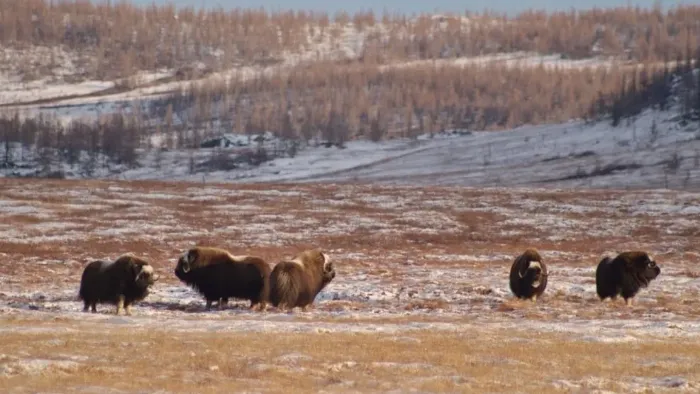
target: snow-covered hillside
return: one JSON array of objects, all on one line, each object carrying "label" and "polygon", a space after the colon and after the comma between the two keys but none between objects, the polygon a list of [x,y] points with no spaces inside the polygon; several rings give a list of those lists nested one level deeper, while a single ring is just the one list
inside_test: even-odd
[{"label": "snow-covered hillside", "polygon": [[[588,124],[577,120],[562,124],[532,125],[498,132],[473,130],[423,135],[414,140],[394,139],[380,142],[348,141],[343,148],[316,146],[304,147],[290,157],[278,157],[258,165],[249,165],[237,158],[241,153],[228,150],[199,149],[160,150],[158,128],[166,124],[164,107],[174,103],[154,100],[199,83],[217,85],[288,71],[301,64],[327,59],[358,59],[369,34],[388,34],[386,27],[380,23],[364,29],[356,29],[352,24],[334,25],[323,33],[316,29],[309,29],[308,45],[296,51],[286,51],[279,64],[258,67],[240,65],[214,72],[201,65],[202,73],[192,80],[178,78],[174,69],[137,73],[126,81],[93,81],[71,82],[69,77],[80,72],[79,59],[59,48],[2,49],[0,55],[5,59],[25,59],[36,62],[52,58],[54,77],[27,81],[6,68],[0,68],[0,112],[6,116],[32,117],[46,115],[57,118],[65,126],[78,119],[91,121],[119,110],[128,112],[137,107],[144,113],[145,134],[125,143],[137,147],[137,166],[107,164],[104,155],[95,154],[88,158],[84,150],[71,165],[42,158],[35,148],[20,147],[17,135],[9,146],[0,140],[1,176],[32,176],[52,174],[69,178],[93,177],[126,179],[181,180],[201,182],[370,182],[435,185],[501,186],[528,185],[563,187],[655,187],[690,188],[700,185],[700,132],[696,122],[682,127],[671,112],[647,110],[631,121],[614,128],[607,122]],[[564,58],[556,54],[544,55],[533,52],[516,51],[479,56],[390,62],[379,69],[409,68],[423,65],[535,67],[558,68],[608,68],[629,62],[601,56],[578,59]],[[222,113],[230,110],[230,105],[206,112],[207,133],[230,132],[232,125],[231,117],[224,121]],[[186,134],[193,130],[192,103],[187,103],[175,110],[173,124],[186,127],[177,133]],[[268,151],[289,142],[272,140],[264,145]],[[443,18],[437,15],[433,20],[435,29],[445,28]],[[467,17],[458,21],[467,29],[471,22]],[[252,144],[241,147],[249,153],[257,147]],[[583,109],[589,103],[575,103]],[[144,150],[150,144],[154,149]]]},{"label": "snow-covered hillside", "polygon": [[[695,188],[700,186],[700,132],[696,122],[683,127],[667,112],[648,110],[634,120],[614,128],[607,121],[589,125],[581,121],[542,126],[530,126],[499,132],[473,132],[437,134],[433,137],[424,135],[415,140],[401,139],[379,142],[351,141],[343,148],[319,146],[310,146],[298,151],[294,157],[282,157],[254,166],[240,164],[228,171],[190,170],[201,167],[226,150],[204,149],[141,152],[138,161],[141,167],[130,169],[115,167],[96,170],[94,177],[135,180],[180,180],[202,182],[374,182],[397,184],[489,186],[533,185],[559,187],[643,188]],[[38,165],[25,151],[25,162],[1,172],[5,176],[26,176],[36,171]],[[81,178],[80,164],[54,169],[63,171],[68,178]],[[269,150],[279,141],[273,139],[264,144]],[[254,144],[242,147],[254,149]]]}]

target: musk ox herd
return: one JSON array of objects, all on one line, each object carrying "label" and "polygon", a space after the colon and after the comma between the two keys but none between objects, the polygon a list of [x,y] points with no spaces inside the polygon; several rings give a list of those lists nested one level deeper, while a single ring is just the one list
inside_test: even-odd
[{"label": "musk ox herd", "polygon": [[[221,248],[197,246],[186,250],[178,259],[174,274],[181,282],[195,290],[205,298],[207,311],[215,301],[218,309],[222,309],[231,298],[250,301],[250,310],[266,311],[268,303],[281,310],[291,310],[298,307],[305,311],[310,307],[318,294],[335,278],[336,272],[329,255],[320,249],[305,250],[293,258],[278,262],[273,268],[262,258],[248,255],[236,256]],[[130,315],[130,305],[146,298],[150,288],[158,279],[154,269],[148,262],[132,254],[125,254],[112,261],[91,261],[83,270],[78,297],[84,302],[84,311],[96,312],[96,303],[102,303],[116,305],[116,314],[124,313]]]},{"label": "musk ox herd", "polygon": [[[328,254],[321,249],[305,250],[292,258],[280,261],[272,267],[261,257],[247,255],[237,256],[224,249],[214,247],[196,246],[187,250],[178,258],[174,273],[181,282],[195,290],[205,299],[207,311],[215,301],[218,309],[222,309],[231,298],[250,301],[250,310],[265,311],[269,304],[281,311],[290,311],[297,307],[306,312],[312,305],[316,297],[336,276],[336,270]],[[125,254],[112,261],[94,260],[85,266],[80,282],[79,297],[84,303],[84,311],[96,312],[96,304],[101,303],[116,305],[116,314],[124,313],[130,315],[130,306],[147,298],[150,289],[159,278],[154,269],[147,261],[132,254]],[[613,257],[605,256],[599,263],[595,271],[596,291],[601,301],[622,296],[628,306],[632,306],[632,300],[641,289],[647,287],[661,272],[655,261],[644,251],[626,251]],[[545,292],[548,281],[548,269],[538,251],[529,247],[522,255],[517,256],[511,266],[509,278],[510,289],[516,298],[535,301]]]},{"label": "musk ox herd", "polygon": [[[619,254],[614,258],[606,256],[600,261],[596,269],[595,277],[596,281],[596,292],[601,301],[609,298],[613,300],[621,295],[628,306],[632,306],[632,300],[641,289],[647,287],[660,273],[660,269],[654,260],[644,251],[627,251]],[[518,256],[512,264],[510,272],[510,289],[517,298],[529,299],[536,302],[537,297],[543,294],[547,284],[548,273],[547,268],[540,255],[535,249],[527,249],[524,253]]]}]

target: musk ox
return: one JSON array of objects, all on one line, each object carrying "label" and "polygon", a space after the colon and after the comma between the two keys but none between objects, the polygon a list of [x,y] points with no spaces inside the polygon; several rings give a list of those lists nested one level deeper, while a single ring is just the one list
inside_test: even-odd
[{"label": "musk ox", "polygon": [[266,310],[269,291],[269,277],[271,269],[268,263],[260,257],[252,256],[235,256],[220,248],[199,246],[188,249],[179,259],[175,271],[176,277],[205,297],[207,310],[211,309],[212,304],[215,300],[220,310],[228,303],[229,298],[234,298],[250,300],[250,309],[258,309],[262,311]]},{"label": "musk ox", "polygon": [[516,297],[523,299],[530,299],[535,303],[537,298],[543,294],[547,284],[547,268],[537,250],[529,248],[515,259],[511,267],[510,274],[510,289]]},{"label": "musk ox", "polygon": [[131,254],[125,254],[112,261],[96,260],[87,264],[82,274],[79,292],[79,297],[84,303],[83,311],[87,312],[90,306],[92,312],[96,313],[96,303],[116,304],[116,313],[118,316],[122,310],[127,315],[131,315],[130,306],[134,303],[145,299],[149,293],[149,289],[158,279],[155,275],[153,267],[146,261]]},{"label": "musk ox", "polygon": [[660,273],[660,269],[656,263],[646,252],[640,251],[627,251],[617,255],[614,259],[606,255],[599,263],[596,270],[596,291],[602,302],[607,298],[614,300],[618,295],[622,295],[627,305],[631,307],[633,299],[641,288],[647,287],[651,281],[655,279]]},{"label": "musk ox", "polygon": [[292,259],[280,262],[276,264],[270,275],[270,301],[272,305],[282,310],[291,310],[296,307],[300,307],[305,312],[314,301],[316,296],[335,278],[336,272],[333,264],[328,255],[319,249],[310,249],[302,252]]}]

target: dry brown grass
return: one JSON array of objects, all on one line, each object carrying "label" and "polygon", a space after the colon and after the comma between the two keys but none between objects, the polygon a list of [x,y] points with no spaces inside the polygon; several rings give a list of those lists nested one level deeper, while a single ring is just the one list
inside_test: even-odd
[{"label": "dry brown grass", "polygon": [[[451,333],[412,332],[401,335],[333,333],[300,334],[246,333],[174,333],[162,330],[145,330],[135,327],[122,328],[61,321],[51,322],[54,332],[33,333],[20,330],[32,324],[35,328],[46,327],[46,322],[3,320],[3,327],[21,329],[3,334],[3,354],[0,358],[0,389],[5,392],[77,392],[88,387],[99,387],[127,391],[151,391],[212,393],[255,390],[263,392],[360,391],[418,390],[425,392],[509,392],[525,389],[529,392],[571,392],[561,382],[580,383],[583,389],[605,389],[627,392],[635,379],[651,380],[671,376],[682,376],[696,388],[700,375],[694,363],[700,350],[700,343],[643,338],[631,343],[602,343],[573,340],[564,335],[514,334],[508,331],[484,329],[461,334]],[[37,359],[55,361],[52,365],[33,374],[22,369],[21,361]],[[64,328],[85,330],[81,334],[63,332]]]},{"label": "dry brown grass", "polygon": [[[373,254],[377,249],[415,253],[484,254],[498,252],[514,256],[528,246],[570,253],[578,258],[566,257],[566,264],[595,265],[604,252],[625,247],[637,247],[663,250],[662,244],[679,245],[662,258],[666,260],[677,259],[688,266],[684,274],[694,278],[696,274],[691,264],[700,260],[699,256],[683,252],[700,237],[687,234],[686,228],[679,227],[672,231],[660,231],[659,223],[671,220],[673,213],[663,217],[640,214],[630,219],[628,215],[615,213],[628,207],[607,211],[602,208],[583,213],[559,212],[556,204],[565,203],[591,207],[609,200],[614,193],[526,192],[505,195],[498,191],[451,188],[428,189],[325,185],[319,188],[313,185],[206,185],[213,200],[194,201],[200,186],[185,183],[33,180],[0,179],[0,196],[18,205],[43,210],[48,217],[26,213],[4,216],[9,226],[26,235],[39,231],[46,236],[66,234],[64,229],[42,230],[41,225],[49,222],[74,224],[87,235],[67,245],[63,242],[46,242],[31,244],[3,241],[5,252],[29,257],[43,248],[51,248],[59,259],[72,256],[55,251],[64,248],[74,251],[113,253],[126,247],[161,258],[185,243],[217,243],[223,246],[251,248],[257,252],[273,255],[280,251],[320,244],[332,245],[334,249]],[[277,242],[261,238],[255,242],[241,242],[240,237],[250,236],[249,226],[265,225],[300,235],[296,240],[283,237]],[[97,229],[127,229],[142,225],[161,225],[161,230],[146,232],[154,238],[143,238],[137,233],[117,237],[93,236]],[[570,228],[554,229],[536,223],[516,224],[507,221],[524,219],[546,214],[564,221],[575,220]],[[596,220],[611,220],[615,223],[631,227],[611,234],[594,233]],[[644,192],[630,192],[629,208],[644,200]],[[543,207],[523,207],[522,199],[547,202]],[[325,231],[338,226],[347,226],[347,231]],[[172,198],[160,198],[149,193],[172,194]],[[453,224],[440,224],[439,217],[449,218]],[[431,199],[444,203],[423,205]],[[563,239],[551,240],[547,237],[566,235]],[[201,233],[188,236],[184,230]],[[400,206],[392,207],[392,201],[400,202]],[[554,263],[563,262],[555,256]]]},{"label": "dry brown grass", "polygon": [[[264,392],[354,391],[507,392],[588,392],[596,389],[628,393],[646,387],[658,393],[664,389],[655,378],[681,375],[691,390],[700,388],[695,366],[699,350],[693,325],[699,316],[696,268],[700,255],[691,252],[700,239],[685,230],[695,222],[671,207],[659,215],[642,210],[644,203],[655,199],[671,206],[686,195],[645,191],[615,192],[389,187],[348,185],[200,185],[156,182],[0,180],[0,207],[6,220],[0,227],[0,258],[13,264],[0,264],[2,345],[0,349],[0,392],[79,392],[90,385],[127,391],[226,392],[259,389]],[[132,251],[150,258],[161,275],[160,289],[182,286],[171,272],[179,252],[194,244],[210,244],[261,256],[271,263],[309,247],[326,247],[335,257],[340,275],[327,289],[332,295],[317,304],[314,312],[286,315],[273,311],[260,315],[236,309],[205,314],[200,305],[145,300],[132,318],[114,318],[106,312],[86,317],[76,312],[80,304],[71,298],[86,260]],[[662,268],[662,277],[641,294],[631,309],[621,300],[602,303],[595,298],[592,271],[603,254],[632,248],[652,251]],[[514,257],[528,247],[537,246],[551,270],[547,291],[536,303],[514,300],[507,291],[507,273]],[[31,375],[20,362],[39,359],[64,361]],[[371,282],[374,300],[352,291]],[[258,324],[269,324],[271,332],[251,333]],[[379,326],[373,334],[352,334],[348,329],[367,331]],[[303,323],[306,334],[290,332]],[[22,208],[21,214],[11,214],[14,206]],[[581,208],[570,213],[563,206]],[[185,322],[201,324],[193,330]],[[577,329],[582,322],[591,329]]]}]

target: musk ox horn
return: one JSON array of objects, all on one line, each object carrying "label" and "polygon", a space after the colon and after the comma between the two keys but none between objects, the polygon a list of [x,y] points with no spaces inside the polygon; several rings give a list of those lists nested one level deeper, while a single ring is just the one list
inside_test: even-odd
[{"label": "musk ox horn", "polygon": [[142,266],[141,268],[137,274],[135,278],[135,281],[138,281],[143,273],[144,270]]},{"label": "musk ox horn", "polygon": [[324,263],[323,268],[324,272],[329,272],[333,270],[333,264],[329,257],[326,253],[322,253],[322,255],[324,259]]},{"label": "musk ox horn", "polygon": [[191,269],[191,265],[195,262],[197,256],[196,256],[194,251],[192,250],[188,250],[187,254],[186,254],[182,265],[182,269],[184,273],[188,273]]},{"label": "musk ox horn", "polygon": [[518,270],[518,273],[520,279],[524,278],[525,274],[525,273],[529,267],[529,263],[528,265],[524,270],[522,269]]}]

